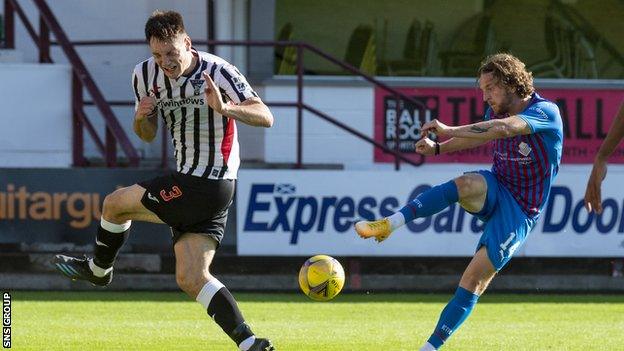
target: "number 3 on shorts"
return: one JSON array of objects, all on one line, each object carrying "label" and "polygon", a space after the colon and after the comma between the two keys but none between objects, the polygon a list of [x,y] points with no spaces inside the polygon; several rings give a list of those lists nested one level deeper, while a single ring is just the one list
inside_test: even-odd
[{"label": "number 3 on shorts", "polygon": [[171,191],[161,190],[159,194],[163,200],[167,202],[182,195],[182,192],[178,186],[173,186]]}]

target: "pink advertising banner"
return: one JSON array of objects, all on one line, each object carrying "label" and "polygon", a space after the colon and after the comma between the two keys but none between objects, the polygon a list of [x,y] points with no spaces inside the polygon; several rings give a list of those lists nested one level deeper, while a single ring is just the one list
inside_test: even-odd
[{"label": "pink advertising banner", "polygon": [[[417,160],[419,156],[414,152],[414,143],[419,140],[420,124],[435,118],[449,125],[460,125],[478,122],[482,119],[487,107],[478,88],[398,88],[401,92],[414,98],[420,105],[407,102],[397,106],[395,96],[382,89],[376,89],[375,100],[374,139],[392,149],[395,149],[395,124],[397,113],[399,117],[399,147],[402,153]],[[542,89],[537,92],[542,96],[554,102],[559,106],[563,121],[564,131],[564,149],[562,162],[579,164],[592,163],[595,154],[607,133],[620,105],[624,102],[624,91],[612,89]],[[487,144],[477,148],[427,158],[427,163],[490,163],[492,159],[491,145]],[[374,156],[375,162],[394,162],[394,156],[376,148]],[[609,162],[624,164],[624,144],[620,144]]]}]

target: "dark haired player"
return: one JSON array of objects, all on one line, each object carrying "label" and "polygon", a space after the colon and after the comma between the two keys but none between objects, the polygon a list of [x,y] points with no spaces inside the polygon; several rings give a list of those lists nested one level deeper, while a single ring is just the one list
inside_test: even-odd
[{"label": "dark haired player", "polygon": [[113,264],[119,250],[127,239],[132,220],[165,223],[171,227],[176,263],[176,279],[179,287],[203,306],[214,320],[241,350],[256,351],[275,350],[269,340],[255,337],[242,315],[233,296],[225,286],[210,273],[210,265],[223,236],[229,207],[232,202],[240,160],[236,121],[259,127],[272,127],[273,115],[236,68],[218,56],[195,50],[184,27],[182,16],[174,11],[155,11],[145,24],[145,35],[153,56],[137,65],[133,71],[132,84],[136,100],[134,131],[144,141],[151,142],[156,136],[159,120],[171,135],[177,164],[176,172],[114,191],[104,199],[101,223],[97,233],[94,258],[78,258],[56,254],[54,262],[58,270],[70,278],[86,280],[97,285],[107,285],[112,281]]}]

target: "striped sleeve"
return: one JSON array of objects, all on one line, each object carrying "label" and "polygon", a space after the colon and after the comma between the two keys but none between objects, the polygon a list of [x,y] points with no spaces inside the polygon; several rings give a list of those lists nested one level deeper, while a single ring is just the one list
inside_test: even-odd
[{"label": "striped sleeve", "polygon": [[141,64],[137,65],[133,71],[132,76],[132,84],[135,101],[135,111],[139,110],[138,109],[140,99],[148,95],[147,92],[147,79],[148,71],[147,69],[148,61],[146,61]]},{"label": "striped sleeve", "polygon": [[244,76],[240,73],[236,67],[230,64],[222,65],[218,70],[218,74],[215,82],[220,88],[224,90],[229,98],[237,104],[252,97],[258,97],[257,93],[252,89]]}]

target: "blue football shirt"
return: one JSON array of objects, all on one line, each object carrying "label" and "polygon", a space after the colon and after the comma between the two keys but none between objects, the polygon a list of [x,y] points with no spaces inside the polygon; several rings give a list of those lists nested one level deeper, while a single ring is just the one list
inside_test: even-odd
[{"label": "blue football shirt", "polygon": [[[525,213],[530,217],[538,216],[548,199],[552,183],[558,172],[562,154],[563,142],[563,126],[558,106],[554,103],[541,97],[537,93],[533,93],[529,105],[518,116],[525,120],[531,129],[532,133],[528,135],[520,135],[513,137],[493,140],[493,164],[492,171],[496,176],[499,182],[506,187],[519,204]],[[487,109],[484,120],[504,118],[508,115],[499,116],[494,115],[492,109]]]}]

